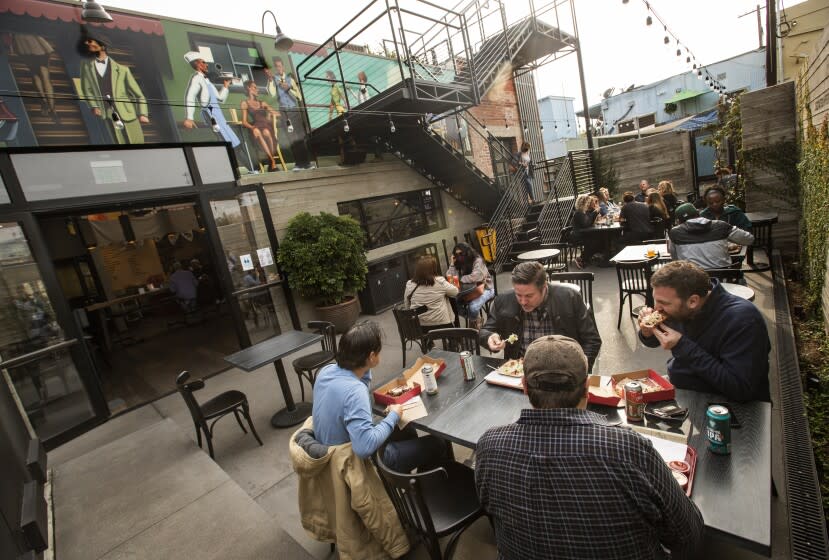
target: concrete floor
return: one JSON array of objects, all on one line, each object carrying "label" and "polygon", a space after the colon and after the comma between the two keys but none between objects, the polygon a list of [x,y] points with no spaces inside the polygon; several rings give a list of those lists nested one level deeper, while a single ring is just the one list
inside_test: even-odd
[{"label": "concrete floor", "polygon": [[[311,540],[300,526],[297,504],[297,479],[292,470],[287,451],[292,429],[276,430],[269,425],[271,414],[284,406],[272,366],[249,373],[231,369],[208,380],[207,386],[196,395],[202,401],[228,389],[237,389],[246,393],[250,402],[252,418],[265,445],[259,447],[252,436],[243,434],[232,419],[222,419],[215,432],[216,464],[270,516],[276,529],[285,532],[290,539],[281,541],[285,549],[273,551],[273,558],[296,557],[294,544],[298,543],[310,558],[330,558],[328,545]],[[591,269],[596,275],[594,286],[595,313],[603,344],[594,372],[606,374],[648,367],[664,372],[668,353],[659,349],[650,349],[638,344],[633,319],[623,315],[621,328],[617,330],[618,288],[614,269]],[[74,469],[83,456],[168,418],[192,441],[189,445],[184,438],[180,444],[196,450],[193,424],[183,401],[178,394],[173,394],[120,416],[49,453],[49,462],[58,479],[63,471]],[[385,335],[381,364],[375,371],[376,378],[386,378],[402,370],[400,342],[392,313],[388,311],[376,316],[363,317],[378,322]],[[497,558],[493,534],[486,520],[480,520],[461,537],[455,557],[459,560]],[[773,318],[770,273],[749,275],[748,280],[757,295],[755,302],[772,325]],[[774,542],[773,558],[788,557],[785,539],[785,497],[781,496],[773,502]],[[732,549],[725,544],[711,542],[706,553],[709,558],[751,558],[755,556]],[[296,376],[292,374],[289,359],[286,368],[293,393],[298,399],[299,387]],[[134,496],[135,504],[125,503],[123,507],[148,507],[144,496]],[[779,442],[779,413],[773,411],[773,435]],[[776,480],[783,480],[780,476],[782,461],[775,455],[773,469]],[[505,291],[510,284],[508,272],[499,276],[499,286]],[[420,546],[406,557],[414,559],[428,558]],[[60,493],[56,491],[56,524],[61,524]],[[420,354],[416,348],[407,354],[409,366]],[[469,456],[469,450],[456,448],[457,455],[460,461]],[[108,480],[98,480],[97,487],[106,488]],[[156,550],[167,545],[155,540]],[[170,371],[171,387],[176,372]]]}]

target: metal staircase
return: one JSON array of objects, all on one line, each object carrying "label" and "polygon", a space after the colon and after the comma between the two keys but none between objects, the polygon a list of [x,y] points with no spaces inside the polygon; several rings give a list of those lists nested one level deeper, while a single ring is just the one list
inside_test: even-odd
[{"label": "metal staircase", "polygon": [[[513,182],[511,177],[491,178],[460,150],[425,126],[425,115],[451,116],[478,103],[482,95],[503,76],[532,61],[575,46],[575,38],[538,19],[532,0],[530,13],[509,24],[502,0],[467,0],[449,10],[425,0],[374,0],[299,64],[297,70],[312,131],[311,141],[321,153],[331,152],[346,139],[360,145],[378,143],[389,146],[406,163],[486,219],[503,216],[504,211],[495,216],[505,192]],[[465,115],[470,135],[483,135],[491,153],[506,160],[511,157],[509,149]],[[364,45],[366,36],[383,36],[382,51]],[[367,74],[368,84],[361,84],[357,78],[360,72]],[[333,107],[332,94],[341,99],[341,107]],[[545,4],[546,13],[563,0]]]}]

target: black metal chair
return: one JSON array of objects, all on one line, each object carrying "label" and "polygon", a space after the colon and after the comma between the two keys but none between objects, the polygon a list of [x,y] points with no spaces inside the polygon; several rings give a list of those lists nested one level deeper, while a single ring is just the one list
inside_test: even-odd
[{"label": "black metal chair", "polygon": [[643,296],[645,299],[645,305],[652,306],[652,296],[650,280],[651,279],[653,263],[656,259],[638,261],[616,262],[616,268],[619,290],[619,310],[617,324],[617,330],[621,325],[621,318],[625,299],[628,300],[631,317],[637,317],[638,313],[633,311],[632,296],[636,294]]},{"label": "black metal chair", "polygon": [[544,264],[548,274],[553,273],[569,272],[569,262],[575,258],[573,247],[567,243],[551,243],[549,244],[543,244],[541,248],[546,249],[555,249],[559,250],[559,254],[555,257],[551,258],[548,263]]},{"label": "black metal chair", "polygon": [[715,269],[706,269],[706,272],[710,277],[719,279],[721,282],[734,283],[742,283],[744,278],[741,266],[742,262],[737,262],[730,267]]},{"label": "black metal chair", "polygon": [[490,313],[491,305],[495,298],[498,294],[497,275],[496,271],[491,268],[487,268],[488,274],[492,278],[494,295],[490,300],[486,301],[482,310],[486,311],[487,317]]},{"label": "black metal chair", "polygon": [[432,330],[425,335],[430,348],[436,341],[440,341],[444,350],[455,352],[468,351],[472,352],[477,355],[480,355],[480,347],[478,343],[478,330],[470,328],[445,328]]},{"label": "black metal chair", "polygon": [[[765,271],[771,269],[770,265],[773,246],[772,227],[777,221],[776,217],[772,219],[753,223],[752,230],[754,237],[754,243],[747,248],[746,257],[747,262],[754,272]],[[755,265],[754,258],[754,248],[761,248],[765,250],[767,256],[768,262],[759,262]]]},{"label": "black metal chair", "polygon": [[419,321],[419,315],[428,309],[424,306],[410,309],[398,306],[393,309],[393,314],[396,321],[401,342],[403,364],[404,368],[406,364],[406,353],[408,344],[416,343],[420,348],[422,353],[426,353],[428,348],[426,340]]},{"label": "black metal chair", "polygon": [[336,329],[334,324],[326,321],[310,321],[307,325],[309,329],[313,329],[323,336],[321,343],[321,350],[298,358],[292,362],[292,366],[297,374],[301,390],[301,400],[304,402],[305,398],[303,378],[307,379],[312,389],[317,375],[321,368],[335,359],[337,350],[336,333]]},{"label": "black metal chair", "polygon": [[588,308],[595,319],[593,300],[593,290],[592,286],[595,276],[593,272],[564,272],[560,273],[548,273],[548,280],[551,282],[558,282],[576,285],[579,289],[582,298],[585,304]]},{"label": "black metal chair", "polygon": [[[207,442],[210,457],[214,459],[214,452],[212,443],[213,429],[217,421],[232,412],[243,432],[247,433],[239,415],[240,411],[245,418],[253,435],[261,447],[263,443],[257,433],[250,417],[248,400],[243,392],[235,390],[226,391],[201,404],[195,399],[194,392],[203,388],[205,384],[203,379],[190,380],[190,375],[188,371],[183,371],[176,377],[176,386],[178,391],[182,396],[190,412],[196,430],[198,446],[202,448],[202,431]],[[214,421],[208,424],[210,420]]]},{"label": "black metal chair", "polygon": [[[416,474],[394,472],[382,462],[382,448],[373,457],[383,483],[404,528],[416,534],[423,542],[432,560],[450,560],[455,550],[460,534],[485,513],[479,502],[476,491],[473,470],[459,463],[449,462],[442,467]],[[450,536],[445,548],[442,552],[439,538]]]}]

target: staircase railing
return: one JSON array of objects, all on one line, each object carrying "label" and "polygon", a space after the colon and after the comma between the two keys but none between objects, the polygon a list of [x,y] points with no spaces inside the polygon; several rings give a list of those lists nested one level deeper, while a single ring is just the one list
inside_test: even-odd
[{"label": "staircase railing", "polygon": [[[424,0],[373,0],[303,60],[296,68],[303,97],[312,129],[318,128],[363,103],[360,99],[382,96],[385,92],[408,88],[412,99],[440,99],[434,88],[418,87],[418,82],[445,84],[456,93],[457,103],[473,104],[478,101],[465,15]],[[426,29],[431,29],[443,40],[425,44],[420,39]],[[358,93],[362,86],[358,78],[361,71],[367,74],[368,84],[362,98]],[[418,41],[419,49],[416,53],[409,45]],[[379,41],[378,43],[369,46],[365,41]]]},{"label": "staircase railing", "polygon": [[543,243],[555,243],[560,241],[561,230],[571,222],[575,201],[578,193],[574,178],[572,158],[568,155],[544,161],[539,165],[545,185],[550,185],[550,190],[539,218],[539,230]]},{"label": "staircase railing", "polygon": [[496,258],[490,266],[500,273],[507,259],[511,248],[516,239],[517,228],[521,225],[529,209],[529,203],[525,191],[523,170],[511,174],[508,186],[502,195],[501,201],[489,222],[484,226],[494,230],[494,236],[490,235],[487,242],[495,244]]}]

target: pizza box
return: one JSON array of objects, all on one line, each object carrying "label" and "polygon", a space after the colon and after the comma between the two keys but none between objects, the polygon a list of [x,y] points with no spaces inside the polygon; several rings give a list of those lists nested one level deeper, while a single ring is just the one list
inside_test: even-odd
[{"label": "pizza box", "polygon": [[[415,363],[415,364],[406,370],[398,377],[374,390],[373,395],[376,403],[385,404],[401,404],[420,394],[422,390],[422,383],[421,370],[423,366],[429,364],[433,366],[436,379],[439,378],[446,366],[445,361],[439,358],[432,358],[428,356],[421,356]],[[410,386],[410,389],[398,397],[394,397],[387,394],[390,389],[403,386],[402,387]]]},{"label": "pizza box", "polygon": [[[588,380],[588,402],[611,406],[617,406],[622,399],[615,393],[615,388],[619,383],[629,379],[638,379],[649,378],[664,389],[661,390],[644,393],[644,402],[652,402],[666,400],[670,400],[675,398],[675,388],[667,379],[655,371],[650,369],[616,374],[610,376],[612,391],[604,390],[600,390],[601,376],[591,375]],[[594,387],[593,391],[590,387]]]}]

